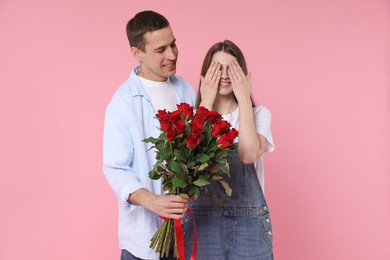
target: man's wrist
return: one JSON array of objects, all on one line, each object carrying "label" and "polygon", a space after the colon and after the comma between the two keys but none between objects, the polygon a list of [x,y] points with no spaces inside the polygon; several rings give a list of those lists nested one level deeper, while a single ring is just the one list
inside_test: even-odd
[{"label": "man's wrist", "polygon": [[138,189],[130,193],[129,193],[127,201],[129,203],[136,204],[134,200],[134,194],[142,190],[143,190],[145,189],[142,188]]},{"label": "man's wrist", "polygon": [[145,207],[148,208],[148,204],[156,198],[154,198],[155,194],[152,193],[143,188],[141,188],[129,194],[128,200],[127,200],[128,202],[136,205],[140,205]]},{"label": "man's wrist", "polygon": [[130,198],[133,193],[129,193],[127,201],[128,203],[132,203]]}]

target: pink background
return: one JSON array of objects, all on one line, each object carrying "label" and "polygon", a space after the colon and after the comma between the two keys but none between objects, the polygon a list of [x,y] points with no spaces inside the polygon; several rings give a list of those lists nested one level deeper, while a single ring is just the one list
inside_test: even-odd
[{"label": "pink background", "polygon": [[303,0],[249,1],[116,1],[100,0],[36,1],[0,0],[0,155],[1,165],[0,200],[0,260],[24,259],[59,260],[119,259],[117,240],[117,207],[115,198],[102,173],[102,139],[105,108],[115,90],[128,76],[135,62],[130,55],[124,28],[128,19],[140,10],[153,9],[162,13],[170,20],[180,51],[178,74],[184,76],[197,88],[201,61],[208,47],[214,42],[228,38],[237,43],[246,55],[253,82],[253,92],[257,103],[267,106],[273,113],[272,129],[277,148],[274,153],[266,155],[266,194],[271,210],[274,232],[275,260],[346,260],[390,260],[390,140],[389,49],[390,43],[389,2],[384,0],[347,0],[307,1]]}]

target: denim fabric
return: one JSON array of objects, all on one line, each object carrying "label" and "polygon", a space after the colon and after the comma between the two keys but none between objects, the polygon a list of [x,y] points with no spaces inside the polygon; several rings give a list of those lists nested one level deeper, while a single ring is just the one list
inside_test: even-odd
[{"label": "denim fabric", "polygon": [[197,244],[197,259],[206,260],[273,260],[272,239],[272,230],[269,210],[260,185],[253,164],[243,164],[239,159],[237,150],[230,152],[228,158],[230,169],[231,178],[225,176],[225,179],[229,184],[233,191],[231,197],[227,196],[220,183],[213,183],[209,185],[205,194],[190,204],[193,215],[187,213],[183,219],[183,227],[185,239],[186,259],[189,259],[192,253],[193,245],[193,235],[194,219],[196,224]]},{"label": "denim fabric", "polygon": [[122,249],[121,251],[121,255],[120,260],[143,260],[140,258],[138,258],[134,256],[129,252],[126,250]]},{"label": "denim fabric", "polygon": [[[140,258],[138,258],[134,256],[129,252],[126,250],[122,249],[121,252],[121,256],[120,260],[143,260]],[[159,258],[162,260],[176,260],[176,259],[173,254],[173,252],[167,257],[163,257]]]}]

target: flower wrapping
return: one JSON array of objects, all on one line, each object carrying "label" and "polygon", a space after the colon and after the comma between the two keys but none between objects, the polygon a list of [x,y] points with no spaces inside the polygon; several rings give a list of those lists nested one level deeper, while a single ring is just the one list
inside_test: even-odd
[{"label": "flower wrapping", "polygon": [[[144,142],[151,143],[156,152],[156,162],[153,168],[149,173],[150,178],[156,180],[162,178],[163,192],[170,194],[179,195],[189,197],[196,199],[204,192],[206,186],[213,181],[220,182],[226,193],[230,196],[232,191],[227,182],[223,181],[223,173],[230,177],[229,169],[229,165],[226,159],[229,151],[236,148],[234,141],[238,135],[238,131],[231,127],[230,123],[223,119],[221,115],[215,111],[211,111],[201,106],[197,109],[195,109],[187,103],[179,103],[176,111],[168,112],[165,110],[159,110],[156,116],[160,123],[160,135],[158,138],[150,137],[144,140]],[[151,240],[150,247],[156,250],[162,256],[168,256],[170,247],[173,245],[176,259],[179,258],[177,235],[176,233],[172,219],[165,219]]]}]

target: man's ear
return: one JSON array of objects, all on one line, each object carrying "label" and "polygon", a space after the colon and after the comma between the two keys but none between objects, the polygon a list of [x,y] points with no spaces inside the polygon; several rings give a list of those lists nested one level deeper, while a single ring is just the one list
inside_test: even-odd
[{"label": "man's ear", "polygon": [[132,54],[135,59],[139,62],[143,61],[142,60],[141,50],[140,50],[136,47],[130,47],[131,51]]}]

